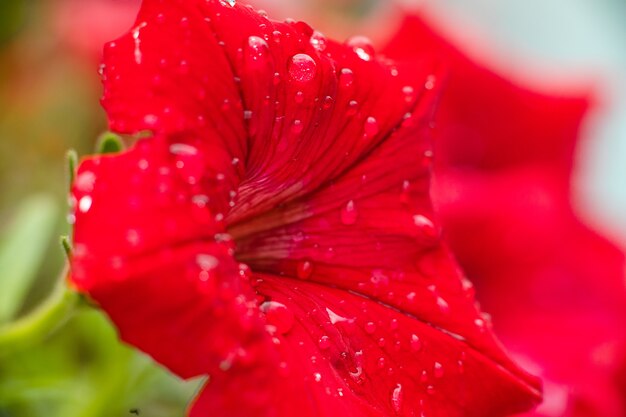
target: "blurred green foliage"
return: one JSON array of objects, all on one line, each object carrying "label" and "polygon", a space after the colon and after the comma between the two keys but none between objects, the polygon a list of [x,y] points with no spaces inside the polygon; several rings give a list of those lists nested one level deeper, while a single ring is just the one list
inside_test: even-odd
[{"label": "blurred green foliage", "polygon": [[[79,56],[66,45],[55,30],[55,9],[62,0],[0,0],[0,190],[0,356],[0,417],[114,417],[133,416],[132,410],[139,410],[142,415],[157,417],[181,416],[198,386],[198,381],[184,383],[143,355],[120,342],[114,328],[103,314],[66,286],[64,269],[65,255],[59,240],[60,235],[69,233],[64,211],[67,203],[66,152],[73,147],[83,156],[94,149],[98,135],[106,129],[104,115],[98,104],[100,85],[97,74],[97,62]],[[106,141],[106,150],[112,150],[113,142]]]},{"label": "blurred green foliage", "polygon": [[26,1],[22,0],[5,0],[0,3],[0,45],[1,45],[15,34],[24,22],[27,5]]}]

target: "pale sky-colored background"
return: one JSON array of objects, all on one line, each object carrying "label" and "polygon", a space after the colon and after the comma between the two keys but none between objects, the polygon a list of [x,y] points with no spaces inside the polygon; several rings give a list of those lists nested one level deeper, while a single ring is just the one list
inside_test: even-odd
[{"label": "pale sky-colored background", "polygon": [[[626,246],[626,0],[361,0],[380,5],[372,8],[372,15],[381,14],[395,1],[417,8],[426,8],[433,21],[448,21],[446,26],[453,38],[460,33],[454,28],[462,25],[464,34],[468,30],[483,40],[487,40],[492,51],[502,58],[498,68],[506,75],[509,71],[527,78],[547,78],[551,85],[574,86],[574,80],[585,85],[593,85],[599,103],[586,119],[578,149],[578,158],[573,192],[578,211],[587,221],[608,236]],[[334,7],[338,4],[355,3],[360,0],[257,0],[256,5],[309,21],[319,27],[333,27],[334,22],[319,20],[311,17],[312,12],[322,16],[321,7]],[[374,32],[378,16],[371,16],[366,25],[361,28],[344,27],[344,32],[359,30]]]}]

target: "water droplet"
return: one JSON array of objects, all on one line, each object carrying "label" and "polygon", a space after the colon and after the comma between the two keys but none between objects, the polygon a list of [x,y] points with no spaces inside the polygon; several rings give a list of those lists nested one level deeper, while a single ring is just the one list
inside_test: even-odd
[{"label": "water droplet", "polygon": [[304,101],[304,93],[301,91],[297,91],[295,95],[295,102],[299,104],[302,104]]},{"label": "water droplet", "polygon": [[383,369],[385,367],[386,363],[386,361],[384,357],[379,357],[377,363],[377,365],[379,369]]},{"label": "water droplet", "polygon": [[301,53],[296,55],[291,58],[291,62],[289,67],[289,71],[290,75],[294,80],[302,83],[311,81],[315,77],[316,73],[316,67],[317,65],[314,59],[310,56],[306,54]]},{"label": "water droplet", "polygon": [[90,209],[92,205],[92,197],[87,195],[82,197],[79,201],[78,206],[80,212],[83,213],[87,213]]},{"label": "water droplet", "polygon": [[310,39],[311,44],[317,51],[322,52],[326,49],[327,45],[327,40],[325,36],[321,33],[317,31],[314,31]]},{"label": "water droplet", "polygon": [[423,215],[413,215],[413,221],[415,226],[422,230],[424,234],[430,237],[436,236],[436,231],[434,223],[430,219]]},{"label": "water droplet", "polygon": [[127,231],[126,235],[126,239],[131,246],[135,247],[139,245],[140,240],[140,236],[137,230],[131,229]]},{"label": "water droplet", "polygon": [[96,179],[96,175],[90,171],[81,172],[75,179],[74,185],[77,190],[86,193],[88,193],[93,191]]},{"label": "water droplet", "polygon": [[355,224],[358,216],[357,210],[356,210],[354,201],[351,199],[341,211],[341,222],[345,225],[351,225]]},{"label": "water droplet", "polygon": [[459,374],[464,374],[465,370],[465,362],[461,359],[459,359],[457,363],[457,369]]},{"label": "water droplet", "polygon": [[250,110],[246,110],[243,112],[243,116],[244,120],[250,120],[252,118],[253,114],[254,113]]},{"label": "water droplet", "polygon": [[296,120],[298,119],[294,120],[292,125],[291,130],[294,135],[298,135],[302,133],[304,129],[304,125],[301,120]]},{"label": "water droplet", "polygon": [[[140,33],[141,29],[142,29],[148,25],[145,21],[139,25],[132,31],[132,35],[134,42],[134,56],[136,64],[141,64],[142,60]],[[114,44],[110,44],[112,48]]]},{"label": "water droplet", "polygon": [[285,334],[290,331],[293,326],[295,320],[292,312],[282,303],[274,301],[267,301],[262,303],[259,308],[261,312],[265,314],[266,320],[269,325],[274,327],[279,334]]},{"label": "water droplet", "polygon": [[478,327],[481,332],[484,332],[486,329],[486,324],[484,320],[480,318],[478,318],[474,320],[474,324]]},{"label": "water droplet", "polygon": [[427,79],[424,86],[427,90],[431,90],[435,87],[436,77],[433,75],[429,75],[427,78]]},{"label": "water droplet", "polygon": [[345,43],[356,53],[358,57],[365,61],[370,61],[373,57],[375,53],[373,45],[370,39],[366,37],[362,36],[355,36],[351,38]]},{"label": "water droplet", "polygon": [[353,85],[354,79],[354,75],[352,70],[348,68],[344,68],[340,71],[339,82],[340,86],[344,88],[347,88]]},{"label": "water droplet", "polygon": [[322,375],[319,373],[314,373],[314,378],[315,382],[320,382],[322,378]]},{"label": "water droplet", "polygon": [[369,334],[373,334],[375,332],[376,328],[376,324],[373,322],[369,322],[365,324],[364,328],[365,332]]},{"label": "water droplet", "polygon": [[260,37],[256,36],[250,36],[248,39],[246,51],[247,57],[249,62],[257,64],[262,64],[267,61],[269,48],[266,41]]},{"label": "water droplet", "polygon": [[196,262],[199,268],[204,271],[209,271],[215,268],[219,265],[219,260],[215,257],[211,255],[207,254],[198,254],[196,257]]},{"label": "water droplet", "polygon": [[442,297],[438,296],[436,300],[437,305],[442,312],[444,313],[448,313],[449,311],[449,305]]},{"label": "water droplet", "polygon": [[417,335],[413,334],[411,336],[410,345],[411,349],[416,352],[421,350],[422,346],[422,343],[420,339]]},{"label": "water droplet", "polygon": [[414,101],[415,97],[415,92],[413,87],[409,86],[404,86],[406,87],[403,87],[402,91],[405,97],[405,101],[408,103],[412,103]]},{"label": "water droplet", "polygon": [[307,261],[303,261],[298,263],[297,268],[297,272],[296,270],[297,277],[303,280],[306,280],[310,278],[313,272],[313,265],[311,262]]},{"label": "water droplet", "polygon": [[335,324],[343,322],[350,322],[351,320],[342,316],[341,316],[330,309],[326,307],[326,311],[329,316],[329,321],[330,319],[331,324],[335,325]]},{"label": "water droplet", "polygon": [[366,120],[364,127],[365,136],[366,138],[370,138],[376,136],[379,132],[379,127],[378,122],[375,118],[370,116]]},{"label": "water droplet", "polygon": [[403,396],[402,390],[402,386],[401,384],[397,384],[392,393],[391,403],[393,408],[396,413],[400,412],[402,408]]},{"label": "water droplet", "polygon": [[334,99],[330,96],[325,96],[322,106],[323,109],[327,110],[331,108],[334,101]]},{"label": "water droplet", "polygon": [[351,117],[357,114],[358,110],[358,102],[354,100],[351,100],[348,104],[348,108],[346,112],[347,117]]},{"label": "water droplet", "polygon": [[273,41],[278,44],[279,43],[280,43],[282,38],[282,34],[280,31],[276,30],[272,32]]},{"label": "water droplet", "polygon": [[435,362],[433,368],[433,374],[435,378],[442,378],[444,375],[444,370],[443,365],[439,362]]},{"label": "water droplet", "polygon": [[320,349],[325,350],[330,348],[330,340],[328,336],[325,335],[321,337],[318,342],[318,345]]}]

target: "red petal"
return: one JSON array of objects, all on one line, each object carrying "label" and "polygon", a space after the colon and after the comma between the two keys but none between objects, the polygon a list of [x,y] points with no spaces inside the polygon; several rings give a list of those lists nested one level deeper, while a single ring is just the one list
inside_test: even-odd
[{"label": "red petal", "polygon": [[526,400],[524,392],[528,387],[502,367],[493,367],[491,359],[468,346],[465,342],[432,326],[373,300],[351,293],[310,282],[294,281],[288,278],[268,275],[258,275],[256,289],[274,302],[282,304],[297,319],[293,327],[275,334],[276,348],[282,353],[283,361],[279,368],[245,375],[224,373],[213,377],[192,411],[192,416],[212,415],[218,411],[233,417],[259,415],[259,410],[249,406],[256,403],[262,409],[269,407],[278,415],[327,416],[358,416],[425,415],[442,417],[503,415],[519,410],[518,405]]},{"label": "red petal", "polygon": [[538,373],[547,379],[545,404],[538,408],[537,416],[622,416],[626,408],[612,379],[619,362],[618,355],[606,353],[625,344],[626,293],[623,280],[624,256],[620,250],[584,226],[572,211],[569,194],[573,150],[578,138],[578,129],[587,104],[585,99],[568,99],[536,93],[506,80],[475,62],[416,17],[408,17],[398,35],[386,51],[409,62],[438,50],[443,61],[451,63],[450,84],[442,99],[442,110],[438,117],[440,157],[433,194],[453,249],[465,271],[476,280],[480,302],[494,315],[496,328],[508,346],[532,363]]},{"label": "red petal", "polygon": [[[410,75],[417,83],[408,85],[394,67],[372,58],[371,47],[359,38],[346,46],[324,42],[306,24],[272,23],[249,8],[218,1],[150,1],[145,1],[134,29],[106,49],[104,103],[114,130],[131,133],[150,129],[155,137],[140,141],[132,150],[119,156],[94,158],[83,163],[72,191],[77,204],[73,280],[81,289],[90,293],[118,325],[123,338],[149,353],[182,376],[211,373],[211,382],[196,404],[193,413],[266,416],[317,415],[414,415],[419,405],[437,415],[496,415],[525,408],[538,399],[538,382],[515,366],[501,351],[479,313],[447,250],[441,245],[428,194],[430,149],[427,141],[434,94],[429,83],[433,68],[425,63]],[[313,333],[323,320],[338,320],[317,305],[360,318],[354,334],[336,335],[328,344],[362,345],[368,352],[366,371],[371,379],[381,372],[373,369],[375,355],[386,353],[404,370],[364,389],[345,381],[341,362],[326,356]],[[366,336],[369,319],[394,320],[403,327],[389,330],[389,340],[400,337],[408,347],[413,334],[421,333],[427,354],[416,358],[407,351],[385,351]],[[456,366],[462,352],[468,350],[464,372],[437,385],[432,395],[414,371]],[[266,270],[275,274],[251,286],[240,260],[248,262],[256,273]],[[310,376],[315,368],[328,381],[315,388]],[[287,332],[284,347],[274,345],[276,332]],[[318,366],[303,365],[314,352],[322,359]],[[294,284],[297,274],[319,283]],[[351,402],[336,399],[340,387]],[[329,248],[336,249],[335,258],[327,258]],[[303,342],[303,352],[290,344]],[[362,313],[363,301],[371,315]]]},{"label": "red petal", "polygon": [[438,153],[441,164],[488,170],[547,163],[564,173],[570,171],[573,164],[573,153],[581,120],[589,105],[589,97],[560,96],[556,93],[544,94],[518,85],[469,58],[463,51],[443,37],[418,16],[408,15],[397,33],[384,50],[387,55],[405,64],[415,63],[425,56],[436,57],[450,66],[450,71],[437,118],[438,132]]}]

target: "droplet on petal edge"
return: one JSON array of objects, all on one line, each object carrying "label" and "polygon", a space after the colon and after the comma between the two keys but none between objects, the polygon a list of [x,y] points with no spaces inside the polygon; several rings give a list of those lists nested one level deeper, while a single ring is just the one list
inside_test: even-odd
[{"label": "droplet on petal edge", "polygon": [[311,37],[310,40],[311,45],[317,50],[317,51],[322,52],[326,49],[327,44],[327,40],[325,36],[321,33],[317,31],[315,31]]},{"label": "droplet on petal edge", "polygon": [[373,58],[375,54],[373,45],[370,39],[366,37],[362,36],[355,36],[347,40],[346,44],[356,53],[358,57],[365,61],[369,61]]},{"label": "droplet on petal edge", "polygon": [[268,56],[269,46],[265,40],[257,36],[250,36],[247,43],[246,54],[247,58],[253,63],[258,65],[262,64],[266,62]]},{"label": "droplet on petal edge", "polygon": [[296,81],[304,83],[311,81],[315,77],[317,70],[316,71],[317,65],[314,59],[310,56],[306,54],[300,53],[302,54],[297,54],[292,57],[289,67],[289,73],[292,79]]}]

